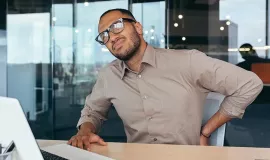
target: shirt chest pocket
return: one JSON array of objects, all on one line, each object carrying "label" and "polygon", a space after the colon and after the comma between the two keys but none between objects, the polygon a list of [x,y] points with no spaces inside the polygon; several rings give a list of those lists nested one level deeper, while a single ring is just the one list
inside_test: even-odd
[{"label": "shirt chest pocket", "polygon": [[[111,101],[113,104],[118,114],[122,120],[125,124],[132,124],[139,120],[143,118],[144,114],[143,109],[139,100],[138,98],[132,96],[133,100],[127,98],[129,97],[121,97],[121,99],[116,98]],[[136,100],[137,98],[138,100]]]}]

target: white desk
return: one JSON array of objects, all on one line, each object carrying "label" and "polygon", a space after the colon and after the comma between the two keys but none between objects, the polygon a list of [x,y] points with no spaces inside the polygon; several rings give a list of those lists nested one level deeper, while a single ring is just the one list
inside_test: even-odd
[{"label": "white desk", "polygon": [[[92,152],[94,152],[114,159],[121,160],[176,160],[180,159],[187,160],[270,160],[270,149],[266,148],[251,148],[229,147],[213,147],[191,146],[171,145],[153,144],[117,143],[108,143],[108,145],[106,146],[93,145]],[[40,147],[48,146],[56,144],[66,143],[66,141],[37,140]]]}]

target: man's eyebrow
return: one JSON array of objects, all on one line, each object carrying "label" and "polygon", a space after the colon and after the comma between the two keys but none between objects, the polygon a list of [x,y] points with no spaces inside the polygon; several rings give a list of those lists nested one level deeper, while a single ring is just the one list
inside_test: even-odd
[{"label": "man's eyebrow", "polygon": [[98,28],[104,28],[106,29],[101,30],[101,32],[100,33],[107,30],[109,27],[115,22],[111,22],[113,23],[111,24],[107,27],[105,28],[104,26],[106,25],[103,25]]},{"label": "man's eyebrow", "polygon": [[[105,31],[116,22],[119,20],[117,19],[118,20],[114,20],[114,21],[110,23],[111,24],[100,32],[100,33],[104,31]],[[103,25],[99,28],[103,28],[104,25]]]},{"label": "man's eyebrow", "polygon": [[[99,29],[99,33],[106,31],[108,28],[109,27],[106,28],[101,30]],[[99,27],[99,28],[103,28],[103,26]]]}]

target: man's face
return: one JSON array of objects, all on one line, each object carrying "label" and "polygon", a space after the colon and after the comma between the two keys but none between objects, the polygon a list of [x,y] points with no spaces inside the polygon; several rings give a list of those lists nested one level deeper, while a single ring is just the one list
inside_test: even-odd
[{"label": "man's face", "polygon": [[[138,49],[140,45],[141,40],[140,37],[142,34],[142,29],[141,25],[137,22],[133,22],[123,21],[124,27],[123,31],[119,33],[115,34],[111,32],[109,32],[109,36],[110,38],[108,42],[107,41],[106,46],[113,55],[117,58],[121,60],[126,61],[133,57]],[[99,33],[105,30],[109,27],[120,18],[127,18],[132,19],[132,18],[126,15],[125,15],[118,11],[113,11],[106,14],[106,15],[102,17],[99,23]]]}]

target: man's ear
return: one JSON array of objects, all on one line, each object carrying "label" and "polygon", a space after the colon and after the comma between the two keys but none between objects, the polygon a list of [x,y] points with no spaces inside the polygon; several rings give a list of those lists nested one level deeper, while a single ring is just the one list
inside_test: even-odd
[{"label": "man's ear", "polygon": [[141,22],[136,22],[135,25],[134,25],[136,30],[139,35],[142,35],[143,33],[143,28],[141,24],[139,23]]}]

